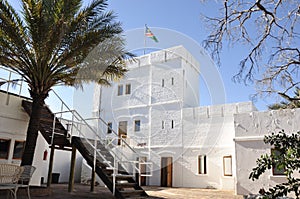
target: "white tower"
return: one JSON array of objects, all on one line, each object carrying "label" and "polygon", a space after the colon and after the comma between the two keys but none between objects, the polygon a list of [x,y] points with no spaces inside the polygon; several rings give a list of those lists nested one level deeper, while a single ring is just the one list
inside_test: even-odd
[{"label": "white tower", "polygon": [[[133,147],[140,146],[147,147],[172,145],[177,146],[182,144],[181,138],[182,128],[182,108],[199,106],[199,78],[200,73],[199,64],[187,50],[181,46],[175,47],[158,51],[136,58],[135,62],[128,64],[128,71],[123,79],[116,83],[113,83],[111,87],[101,87],[99,97],[99,105],[100,115],[113,129],[120,136],[126,137]],[[103,132],[110,133],[103,125]]]}]

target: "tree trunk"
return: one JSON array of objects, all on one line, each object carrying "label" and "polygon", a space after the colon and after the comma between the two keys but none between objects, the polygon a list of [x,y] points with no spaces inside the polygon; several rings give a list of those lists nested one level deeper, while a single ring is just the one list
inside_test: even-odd
[{"label": "tree trunk", "polygon": [[22,159],[21,165],[32,165],[33,161],[36,144],[40,125],[41,114],[42,108],[44,104],[45,95],[31,95],[32,97],[32,107],[31,111],[29,124],[27,130],[25,147]]}]

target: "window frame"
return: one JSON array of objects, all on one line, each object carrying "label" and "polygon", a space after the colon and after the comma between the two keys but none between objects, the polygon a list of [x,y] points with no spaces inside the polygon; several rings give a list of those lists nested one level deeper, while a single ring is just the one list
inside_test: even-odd
[{"label": "window frame", "polygon": [[112,122],[108,122],[107,125],[107,134],[111,134],[112,132]]},{"label": "window frame", "polygon": [[123,85],[121,84],[119,85],[118,86],[117,95],[120,96],[124,95],[123,94]]},{"label": "window frame", "polygon": [[[141,120],[134,120],[134,132],[139,132],[141,129]],[[138,124],[137,125],[137,123],[138,123]]]},{"label": "window frame", "polygon": [[0,155],[0,160],[7,160],[9,158],[10,150],[11,143],[11,139],[8,139],[0,138],[0,143],[3,141],[8,141],[8,145],[6,151],[7,149],[6,156],[7,157],[1,157]]},{"label": "window frame", "polygon": [[[278,169],[276,165],[272,165],[272,175],[275,176],[285,176],[286,174],[284,173],[286,170],[284,167],[282,171],[281,171]],[[271,148],[271,154],[278,152],[279,152],[279,150],[275,148]]]},{"label": "window frame", "polygon": [[125,87],[125,95],[127,95],[131,94],[131,84],[126,84]]},{"label": "window frame", "polygon": [[[232,169],[232,156],[230,155],[226,155],[228,156],[223,156],[223,172],[224,176],[233,176]],[[226,163],[226,159],[230,159],[230,173],[225,172],[227,171],[226,165],[228,165]]]},{"label": "window frame", "polygon": [[[21,160],[24,152],[25,146],[25,141],[21,140],[15,140],[14,145],[12,159],[15,160]],[[15,155],[16,143],[22,143],[23,144],[21,157],[17,157],[16,159]]]},{"label": "window frame", "polygon": [[[206,175],[207,173],[207,156],[205,155],[198,155],[198,174],[201,175]],[[202,165],[203,165],[203,169],[202,170]],[[202,163],[203,160],[203,164]]]}]

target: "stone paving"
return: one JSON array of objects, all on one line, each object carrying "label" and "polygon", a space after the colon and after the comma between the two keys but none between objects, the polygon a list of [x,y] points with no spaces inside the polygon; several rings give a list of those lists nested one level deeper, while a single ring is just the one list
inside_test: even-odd
[{"label": "stone paving", "polygon": [[[74,192],[70,193],[68,191],[68,184],[52,184],[51,189],[41,188],[32,188],[31,193],[32,199],[86,199],[84,198],[93,199],[112,199],[114,198],[107,188],[103,187],[95,187],[95,190],[92,194],[90,191],[90,187],[86,185],[78,184],[75,185]],[[231,191],[222,191],[211,189],[184,188],[151,187],[148,186],[144,187],[151,199],[243,199],[243,196],[237,196]],[[18,190],[18,199],[27,199],[27,196],[25,190]],[[7,194],[5,193],[0,194],[0,199],[4,199],[7,198]]]},{"label": "stone paving", "polygon": [[177,188],[157,187],[145,187],[146,192],[147,191],[148,195],[153,196],[160,198],[175,199],[243,199],[243,197],[234,195],[233,191],[223,191],[212,189],[208,189],[188,188]]}]

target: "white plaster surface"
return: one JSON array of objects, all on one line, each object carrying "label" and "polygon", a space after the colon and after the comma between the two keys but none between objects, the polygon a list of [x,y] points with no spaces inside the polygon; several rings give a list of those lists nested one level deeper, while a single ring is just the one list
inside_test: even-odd
[{"label": "white plaster surface", "polygon": [[259,112],[254,112],[235,115],[235,137],[236,159],[236,176],[237,176],[235,188],[237,194],[242,194],[257,193],[262,188],[267,189],[277,183],[284,182],[285,180],[284,176],[273,176],[272,171],[270,170],[266,171],[258,180],[254,182],[249,179],[249,175],[251,171],[256,165],[256,159],[260,157],[263,154],[270,153],[270,145],[266,145],[263,141],[264,135],[267,135],[273,132],[277,132],[283,129],[288,133],[297,132],[300,128],[299,122],[300,116],[300,109],[295,109],[289,110],[284,110],[271,111]]},{"label": "white plaster surface", "polygon": [[[11,142],[8,159],[1,159],[0,163],[4,163],[15,164],[20,165],[21,160],[16,160],[12,158],[15,140],[20,141],[25,141],[26,137],[26,133],[29,120],[29,116],[23,109],[21,104],[23,99],[17,96],[9,95],[9,99],[8,104],[6,102],[7,98],[7,94],[0,92],[0,139],[7,139],[11,140]],[[33,165],[36,169],[31,181],[31,185],[40,185],[41,181],[41,178],[44,178],[44,182],[47,182],[48,167],[49,163],[50,150],[47,143],[44,139],[40,133],[38,136]],[[70,152],[65,152],[56,150],[54,164],[54,173],[60,173],[60,182],[67,182],[69,173],[70,165]],[[80,182],[80,174],[82,157],[78,154],[77,159],[75,180]],[[48,150],[48,155],[47,160],[43,160],[43,155],[45,150]]]},{"label": "white plaster surface", "polygon": [[[133,148],[153,163],[153,176],[147,178],[147,185],[160,185],[161,157],[173,157],[173,187],[199,187],[203,188],[212,187],[227,190],[233,190],[235,179],[235,147],[233,139],[235,135],[234,114],[247,113],[256,110],[251,102],[199,107],[199,85],[200,65],[205,67],[206,63],[199,63],[181,46],[151,53],[137,58],[136,62],[129,64],[128,68],[130,69],[125,78],[109,87],[102,87],[96,91],[102,97],[93,104],[99,104],[100,115],[106,122],[112,122],[114,131],[118,133],[118,122],[123,121],[128,121],[127,134],[127,140]],[[224,176],[223,169],[223,156],[232,156],[232,176]],[[207,155],[207,174],[198,174],[198,155]],[[118,85],[131,84],[132,91],[130,95],[117,95]],[[134,123],[137,119],[141,120],[141,128],[140,132],[134,132]],[[106,136],[107,127],[101,124],[102,136]],[[144,147],[138,147],[142,142]],[[89,175],[83,178],[88,179]]]}]

